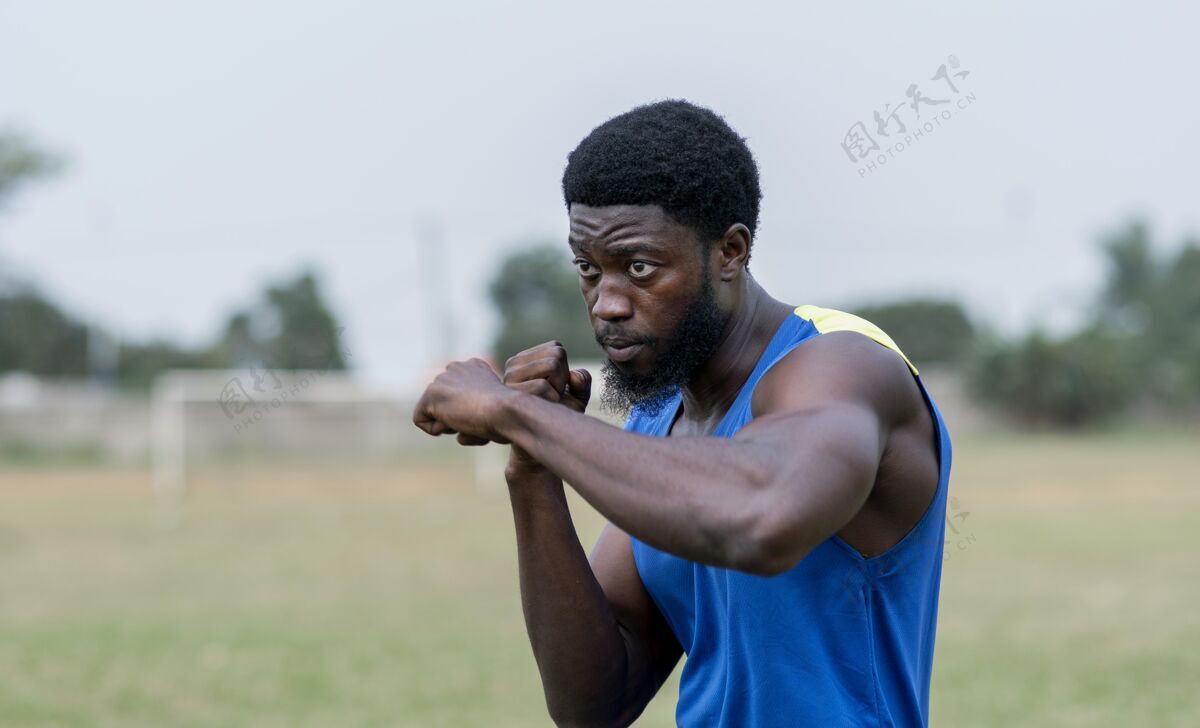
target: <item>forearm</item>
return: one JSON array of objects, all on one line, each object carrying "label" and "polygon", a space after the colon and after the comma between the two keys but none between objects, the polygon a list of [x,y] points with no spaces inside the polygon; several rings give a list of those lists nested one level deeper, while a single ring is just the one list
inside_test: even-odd
[{"label": "forearm", "polygon": [[723,438],[655,438],[625,432],[597,420],[526,396],[514,396],[509,399],[497,430],[575,488],[592,505],[623,531],[657,548],[691,560],[734,568],[752,569],[759,552],[758,528],[764,513],[770,510],[766,503],[772,473],[762,449]]},{"label": "forearm", "polygon": [[545,470],[533,469],[507,474],[515,523],[522,604],[529,638],[539,669],[550,714],[559,723],[602,724],[620,711],[630,667],[626,643],[611,607],[592,570],[571,519],[561,479]]}]

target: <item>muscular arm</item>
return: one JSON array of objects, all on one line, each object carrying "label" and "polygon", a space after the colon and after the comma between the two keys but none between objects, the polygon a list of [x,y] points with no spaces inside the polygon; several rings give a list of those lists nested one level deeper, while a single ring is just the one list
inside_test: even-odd
[{"label": "muscular arm", "polygon": [[507,396],[491,428],[565,480],[616,526],[661,550],[695,561],[766,575],[788,570],[815,546],[842,528],[859,510],[870,492],[891,425],[904,415],[901,392],[909,375],[900,358],[857,334],[829,334],[800,347],[772,369],[755,390],[755,419],[733,438],[656,438],[629,433],[530,396]]},{"label": "muscular arm", "polygon": [[608,525],[597,544],[590,564],[576,535],[560,480],[545,470],[525,476],[509,474],[509,485],[516,528],[522,602],[527,629],[541,676],[549,713],[557,725],[628,725],[639,716],[678,661],[681,649],[642,586],[633,563],[629,537]]},{"label": "muscular arm", "polygon": [[[627,725],[639,716],[680,658],[681,649],[637,575],[628,536],[610,525],[606,526],[589,561],[575,532],[561,480],[515,446],[506,473],[516,532],[521,597],[527,630],[541,676],[549,714],[558,725]],[[565,411],[583,412],[591,384],[584,372],[568,372],[565,354],[557,344],[547,344],[519,354],[506,366],[505,383],[540,398]]]}]

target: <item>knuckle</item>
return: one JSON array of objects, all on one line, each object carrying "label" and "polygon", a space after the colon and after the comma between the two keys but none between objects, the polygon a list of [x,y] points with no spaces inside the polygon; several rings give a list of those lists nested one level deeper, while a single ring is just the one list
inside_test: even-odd
[{"label": "knuckle", "polygon": [[544,380],[539,380],[538,389],[538,393],[542,398],[553,401],[559,401],[558,393],[548,381],[543,379]]},{"label": "knuckle", "polygon": [[530,369],[530,364],[524,364],[505,371],[505,379],[506,383],[518,383],[530,379],[529,371]]},{"label": "knuckle", "polygon": [[532,347],[516,354],[509,358],[506,362],[506,368],[511,368],[516,369],[526,364],[527,362],[536,357],[539,351],[539,347]]}]

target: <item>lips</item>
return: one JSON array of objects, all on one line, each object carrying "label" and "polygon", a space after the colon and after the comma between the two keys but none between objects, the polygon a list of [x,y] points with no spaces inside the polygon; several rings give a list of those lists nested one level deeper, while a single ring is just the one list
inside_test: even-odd
[{"label": "lips", "polygon": [[604,348],[612,362],[619,363],[624,363],[629,361],[637,355],[642,349],[644,345],[629,343],[613,344],[605,343]]},{"label": "lips", "polygon": [[631,340],[618,337],[606,337],[601,340],[601,344],[611,360],[615,363],[622,363],[627,362],[636,356],[643,348],[644,344]]}]

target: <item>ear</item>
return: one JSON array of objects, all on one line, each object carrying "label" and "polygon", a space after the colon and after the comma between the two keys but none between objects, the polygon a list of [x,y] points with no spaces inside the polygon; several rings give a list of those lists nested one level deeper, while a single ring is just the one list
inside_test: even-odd
[{"label": "ear", "polygon": [[713,253],[721,281],[731,281],[744,274],[752,243],[752,237],[748,228],[743,223],[734,223],[713,246]]}]

